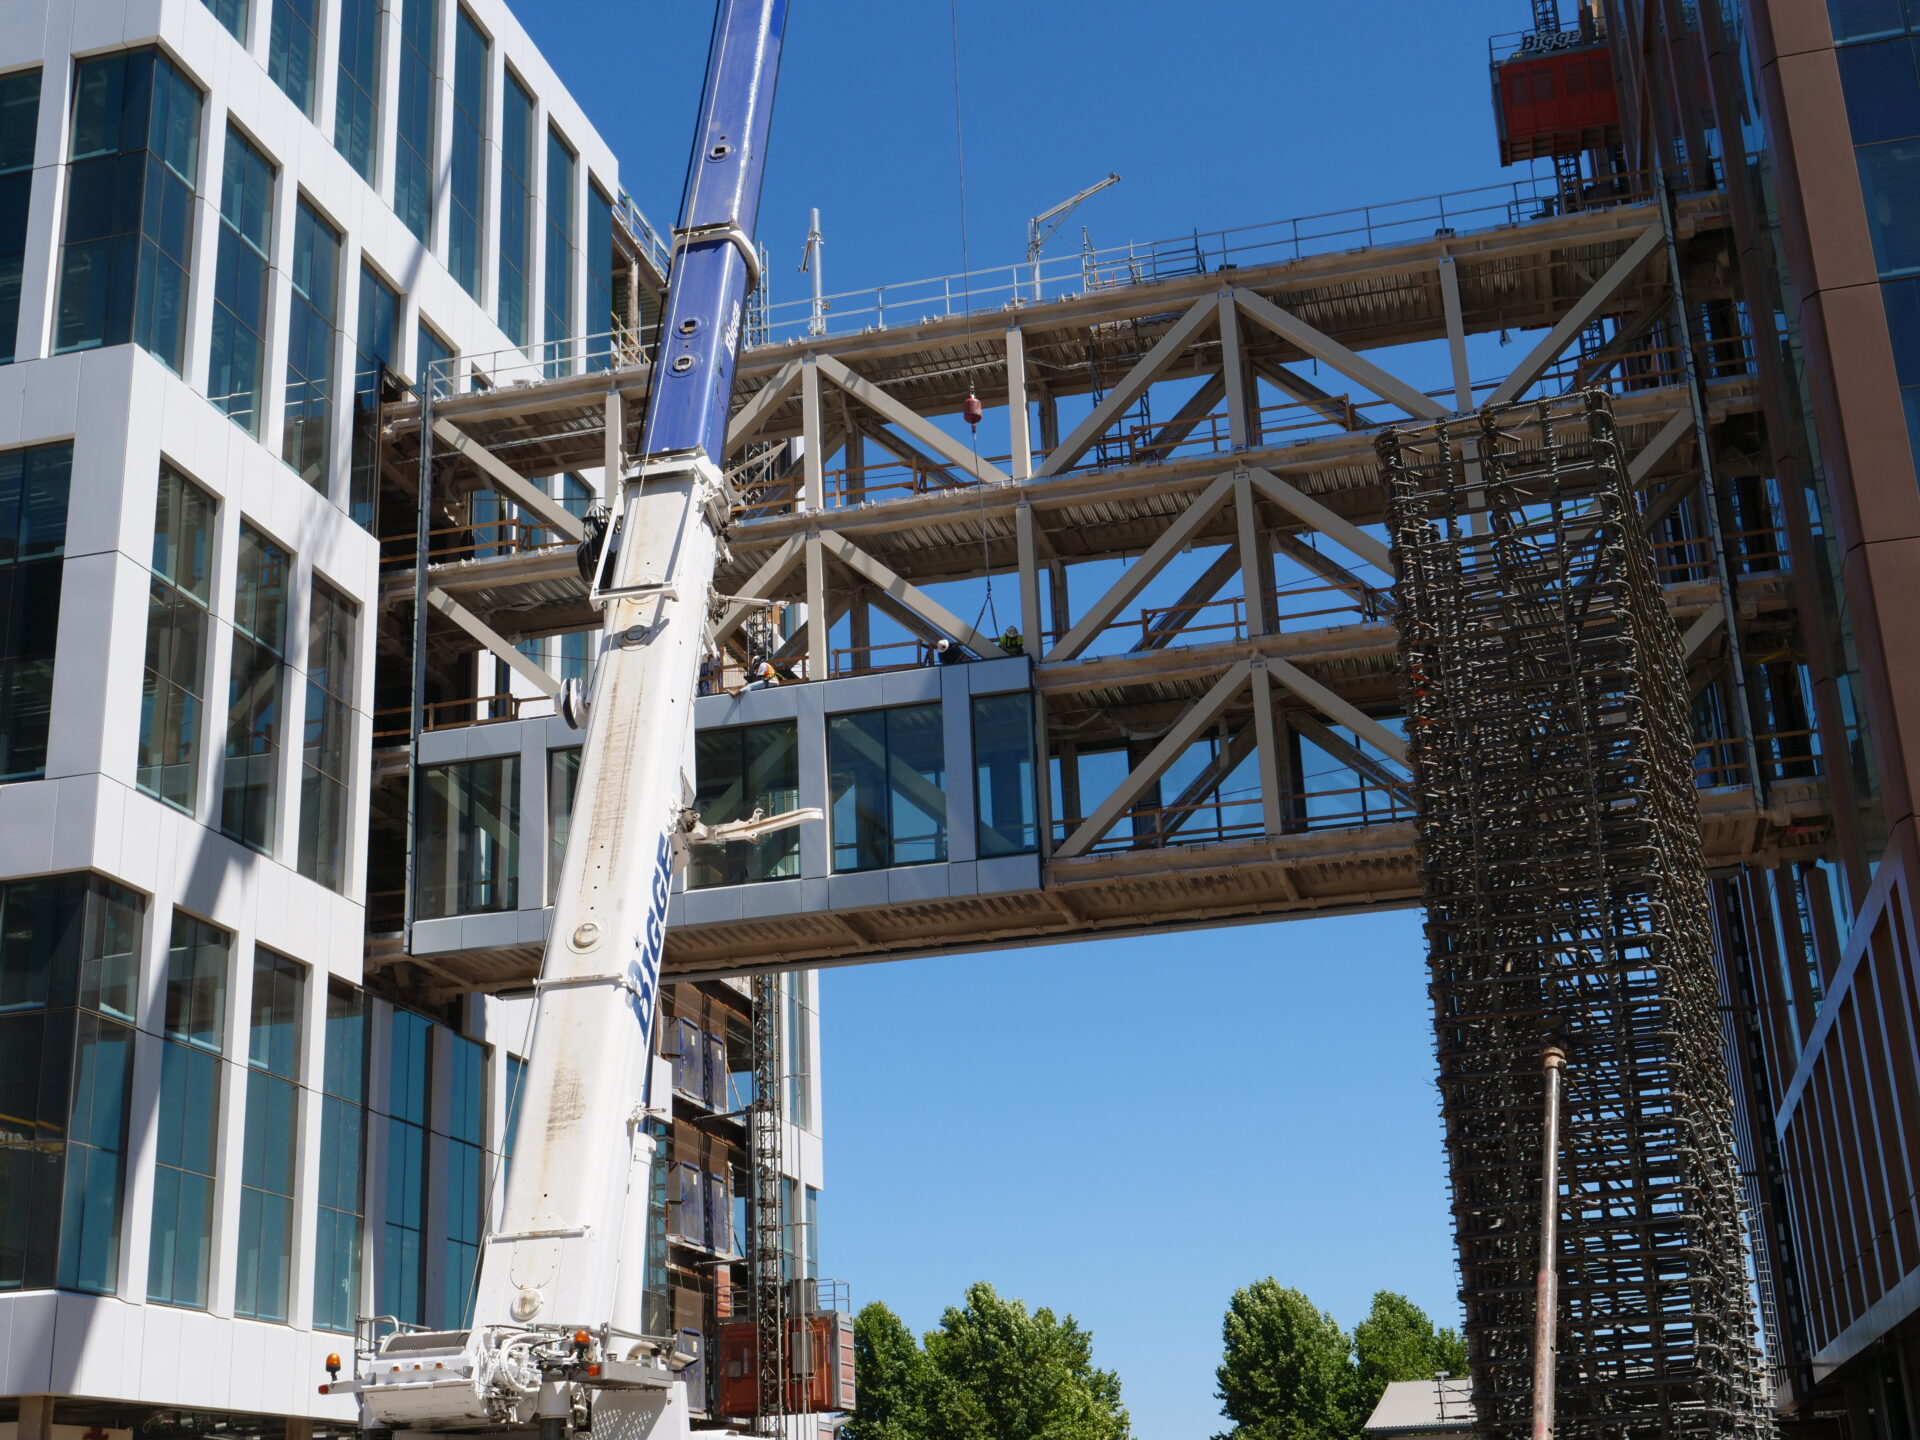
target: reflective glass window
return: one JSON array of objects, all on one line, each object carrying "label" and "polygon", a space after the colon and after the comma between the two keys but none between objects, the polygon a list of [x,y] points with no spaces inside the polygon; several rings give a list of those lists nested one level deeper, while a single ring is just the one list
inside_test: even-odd
[{"label": "reflective glass window", "polygon": [[485,194],[489,43],[469,13],[461,7],[456,15],[454,55],[453,114],[449,162],[449,192],[451,201],[447,265],[456,280],[476,299],[481,297],[483,269]]},{"label": "reflective glass window", "polygon": [[787,1077],[787,1119],[802,1129],[811,1129],[812,1011],[808,1002],[806,976],[795,971],[784,976],[782,982],[785,999],[785,1025]]},{"label": "reflective glass window", "polygon": [[529,340],[529,292],[533,253],[532,219],[534,187],[535,101],[517,78],[508,72],[502,102],[502,161],[500,202],[498,319],[500,327],[516,345],[525,346]]},{"label": "reflective glass window", "polygon": [[0,883],[0,1115],[7,1117],[9,1143],[0,1147],[0,1290],[59,1288],[105,1294],[117,1293],[134,1030],[132,1026],[143,903],[138,896],[94,876],[64,874]]},{"label": "reflective glass window", "polygon": [[421,768],[415,915],[419,919],[511,910],[518,907],[519,756],[513,755]]},{"label": "reflective glass window", "polygon": [[1920,137],[1856,147],[1856,153],[1878,271],[1884,277],[1920,273]]},{"label": "reflective glass window", "polygon": [[574,269],[578,257],[574,221],[576,159],[557,131],[549,131],[547,139],[545,207],[546,231],[544,301],[547,374],[553,376],[571,373],[574,367],[573,324]]},{"label": "reflective glass window", "polygon": [[329,492],[333,388],[333,354],[336,323],[340,236],[302,197],[296,211],[292,273],[292,302],[289,316],[286,389],[282,450],[282,459],[323,495]]},{"label": "reflective glass window", "polygon": [[340,0],[334,143],[337,150],[364,179],[373,183],[380,77],[379,0]]},{"label": "reflective glass window", "polygon": [[349,509],[357,523],[376,533],[376,512],[379,495],[381,440],[380,410],[386,373],[399,370],[398,331],[401,305],[398,292],[363,263],[360,276],[358,319],[355,335],[355,365],[351,438]]},{"label": "reflective glass window", "polygon": [[829,796],[834,870],[851,871],[944,860],[947,854],[944,743],[941,708],[938,703],[831,716],[828,725]]},{"label": "reflective glass window", "polygon": [[470,1324],[484,1215],[486,1052],[484,1045],[445,1031],[449,1052],[449,1087],[447,1121],[446,1229],[447,1237],[443,1268],[444,1290],[440,1323],[457,1328]]},{"label": "reflective glass window", "polygon": [[321,1105],[321,1150],[316,1241],[314,1327],[351,1334],[360,1311],[361,1225],[364,1208],[365,1007],[361,993],[343,981],[331,980],[328,991]]},{"label": "reflective glass window", "polygon": [[198,1308],[207,1307],[218,1148],[218,1125],[230,936],[211,925],[176,911],[168,956],[148,1285],[149,1301]]},{"label": "reflective glass window", "polygon": [[70,442],[0,453],[0,782],[36,778],[44,773],[49,732],[72,452]]},{"label": "reflective glass window", "polygon": [[202,0],[206,7],[235,38],[245,43],[250,0]]},{"label": "reflective glass window", "polygon": [[268,69],[270,76],[305,115],[312,117],[315,86],[315,59],[318,49],[318,0],[271,0]]},{"label": "reflective glass window", "polygon": [[523,1098],[527,1062],[520,1057],[509,1055],[507,1059],[505,1128],[501,1150],[504,1159],[506,1175],[510,1175],[511,1165],[515,1150],[517,1131]]},{"label": "reflective glass window", "polygon": [[20,291],[23,273],[38,123],[41,70],[29,69],[0,76],[0,363],[11,362],[16,352]]},{"label": "reflective glass window", "polygon": [[287,607],[292,565],[290,553],[247,523],[240,527],[220,830],[226,835],[262,853],[272,853],[277,806],[279,761],[284,713]]},{"label": "reflective glass window", "polygon": [[1914,41],[1905,37],[1843,48],[1838,51],[1843,90],[1853,141],[1857,146],[1920,135],[1920,74],[1916,70]]},{"label": "reflective glass window", "polygon": [[612,202],[597,184],[589,184],[588,191],[586,243],[586,300],[587,370],[598,371],[611,368],[614,354],[613,333],[623,322],[615,307]]},{"label": "reflective glass window", "polygon": [[339,892],[346,889],[347,840],[350,809],[348,790],[353,730],[357,606],[323,580],[315,578],[310,609],[302,757],[302,779],[298,865],[300,873]]},{"label": "reflective glass window", "polygon": [[95,57],[76,64],[66,204],[56,302],[55,351],[64,352],[134,342],[177,373],[183,362],[202,97],[168,59],[150,48]]},{"label": "reflective glass window", "polygon": [[1024,693],[973,697],[972,703],[977,849],[980,858],[1033,852],[1037,843],[1037,796],[1034,757],[1033,701]]},{"label": "reflective glass window", "polygon": [[580,746],[551,750],[548,756],[548,903],[552,903],[558,887],[571,827],[571,818],[577,794],[578,777],[582,751]]},{"label": "reflective glass window", "polygon": [[305,967],[268,950],[256,949],[252,985],[235,1311],[241,1316],[272,1321],[287,1321],[291,1262],[297,1114],[297,1079]]},{"label": "reflective glass window", "polygon": [[435,95],[439,66],[438,29],[439,0],[401,0],[399,26],[400,48],[393,200],[393,207],[402,220],[423,245],[432,246],[435,180],[434,167],[436,118]]},{"label": "reflective glass window", "polygon": [[441,398],[456,392],[458,379],[455,348],[423,322],[418,326],[416,375],[418,386],[424,389],[430,386],[434,397]]},{"label": "reflective glass window", "polygon": [[215,301],[211,336],[208,399],[243,429],[257,437],[261,432],[264,390],[271,231],[275,182],[274,166],[241,134],[230,127],[226,135],[220,208],[221,226],[216,262]]},{"label": "reflective glass window", "polygon": [[1838,43],[1872,39],[1904,33],[1907,28],[1908,20],[1902,0],[1827,0],[1833,38]]},{"label": "reflective glass window", "polygon": [[[696,735],[696,807],[707,825],[747,820],[757,810],[769,815],[788,813],[798,807],[798,725],[793,721],[703,730]],[[690,888],[741,884],[799,876],[800,830],[796,825],[750,841],[694,847],[687,882]]]},{"label": "reflective glass window", "polygon": [[190,814],[194,812],[203,722],[207,641],[209,637],[209,599],[215,500],[164,461],[159,474],[149,593],[149,612],[136,783],[142,791]]},{"label": "reflective glass window", "polygon": [[385,1210],[376,1302],[379,1312],[412,1324],[426,1324],[424,1297],[429,1098],[432,1022],[408,1011],[393,1010],[388,1030],[388,1091]]}]

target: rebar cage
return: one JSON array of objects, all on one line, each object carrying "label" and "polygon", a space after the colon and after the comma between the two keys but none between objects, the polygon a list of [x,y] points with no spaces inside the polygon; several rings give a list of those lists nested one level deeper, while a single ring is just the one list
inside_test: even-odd
[{"label": "rebar cage", "polygon": [[1414,774],[1439,1069],[1478,1432],[1502,1440],[1528,1433],[1540,1232],[1544,1048],[1557,1043],[1567,1055],[1560,1170],[1557,1432],[1564,1437],[1759,1437],[1773,1428],[1755,1332],[1693,780],[1686,681],[1677,629],[1662,599],[1604,395],[1590,391],[1397,430],[1380,439],[1397,576],[1408,745]]}]

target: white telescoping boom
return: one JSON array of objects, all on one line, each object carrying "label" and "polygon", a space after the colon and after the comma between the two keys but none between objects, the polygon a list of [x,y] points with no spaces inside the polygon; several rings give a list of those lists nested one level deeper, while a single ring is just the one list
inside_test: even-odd
[{"label": "white telescoping boom", "polygon": [[653,1141],[645,1131],[643,1106],[656,1013],[667,900],[677,853],[696,828],[685,777],[716,554],[733,496],[721,470],[745,301],[760,277],[752,240],[788,0],[720,0],[638,464],[624,476],[594,573],[593,594],[604,615],[570,837],[554,901],[502,1225],[483,1245],[471,1329],[390,1334],[353,1378],[323,1388],[360,1396],[363,1426],[371,1429],[474,1430],[533,1427],[547,1440],[619,1414],[622,1437],[670,1437],[687,1429],[672,1340],[642,1335],[643,1270]]}]

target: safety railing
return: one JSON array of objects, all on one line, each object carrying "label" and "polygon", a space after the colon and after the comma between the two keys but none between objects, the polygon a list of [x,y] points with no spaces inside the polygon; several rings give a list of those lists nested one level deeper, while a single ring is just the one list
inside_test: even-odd
[{"label": "safety railing", "polygon": [[[1755,735],[1754,744],[1762,771],[1768,781],[1816,779],[1824,773],[1817,732],[1811,729],[1795,729]],[[1708,789],[1743,787],[1750,783],[1744,742],[1737,738],[1725,737],[1694,741],[1694,769],[1697,788]]]},{"label": "safety railing", "polygon": [[[513,721],[522,718],[523,706],[551,706],[551,700],[545,696],[523,696],[503,692],[488,695],[432,701],[422,706],[422,730],[431,731]],[[410,734],[411,708],[402,706],[374,711],[372,737],[377,747],[382,742],[405,741]]]}]

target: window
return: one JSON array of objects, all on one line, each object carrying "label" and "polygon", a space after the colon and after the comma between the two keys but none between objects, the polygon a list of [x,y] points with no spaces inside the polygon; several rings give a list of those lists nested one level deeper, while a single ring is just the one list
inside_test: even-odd
[{"label": "window", "polygon": [[944,743],[941,707],[938,703],[832,716],[828,725],[829,787],[834,869],[843,872],[944,860],[947,854]]},{"label": "window", "polygon": [[210,575],[215,501],[164,461],[159,474],[149,596],[149,618],[136,784],[140,790],[190,814],[195,810],[204,699]]},{"label": "window", "polygon": [[361,1225],[363,1212],[365,1055],[365,1014],[362,994],[340,980],[329,980],[326,1018],[315,1271],[314,1327],[352,1334],[360,1311]]},{"label": "window", "polygon": [[517,1137],[517,1131],[523,1098],[527,1062],[520,1057],[509,1055],[507,1059],[505,1128],[502,1149],[503,1161],[503,1184],[510,1175]]},{"label": "window", "polygon": [[300,873],[339,892],[346,889],[348,791],[353,723],[356,613],[353,603],[318,577],[313,584],[309,622],[298,867]]},{"label": "window", "polygon": [[313,113],[314,61],[318,49],[317,28],[317,0],[272,0],[268,66],[269,75],[305,116],[311,118]]},{"label": "window", "polygon": [[1837,52],[1853,144],[1864,145],[1920,134],[1920,74],[1916,73],[1914,42],[1904,37],[1871,44],[1848,46]]},{"label": "window", "polygon": [[974,697],[971,703],[974,751],[977,854],[982,858],[1033,852],[1038,841],[1034,763],[1034,722],[1032,701],[1024,692]]},{"label": "window", "polygon": [[65,875],[0,883],[0,1115],[7,1116],[8,1141],[0,1151],[0,1291],[54,1287],[108,1295],[117,1290],[142,900],[95,876]]},{"label": "window", "polygon": [[597,184],[590,184],[588,193],[586,246],[587,250],[586,367],[590,372],[611,369],[613,362],[612,334],[624,321],[615,313],[612,203]]},{"label": "window", "polygon": [[423,321],[417,331],[417,382],[420,389],[429,390],[435,398],[443,398],[456,392],[458,380],[455,348],[441,338]]},{"label": "window", "polygon": [[544,292],[547,375],[553,377],[571,373],[574,367],[573,324],[574,267],[577,259],[574,217],[576,159],[557,132],[550,131],[547,140],[545,207],[546,217],[545,281]]},{"label": "window", "polygon": [[423,1301],[426,1217],[431,1021],[410,1012],[394,1009],[389,1029],[389,1049],[385,1216],[378,1311],[410,1324],[426,1324]]},{"label": "window", "polygon": [[781,1279],[790,1282],[794,1277],[794,1263],[798,1250],[796,1229],[797,1215],[796,1197],[797,1183],[793,1178],[784,1176],[780,1179],[778,1214],[781,1237]]},{"label": "window", "polygon": [[501,328],[514,344],[525,348],[529,340],[529,281],[533,257],[532,211],[534,187],[535,101],[516,77],[508,73],[503,98],[502,173],[500,203],[498,320]]},{"label": "window", "polygon": [[1879,273],[1884,276],[1920,273],[1920,137],[1878,144],[1859,146],[1856,151],[1867,214]]},{"label": "window", "polygon": [[576,796],[582,751],[580,747],[551,750],[548,756],[548,904],[557,894],[571,827],[571,818]]},{"label": "window", "polygon": [[820,1190],[807,1185],[804,1189],[804,1210],[806,1278],[817,1280],[820,1275],[820,1247],[818,1218]]},{"label": "window", "polygon": [[726,1177],[709,1172],[704,1177],[707,1244],[714,1252],[723,1254],[733,1252],[735,1247],[730,1230],[731,1206]]},{"label": "window", "polygon": [[449,171],[451,207],[449,223],[448,269],[470,295],[481,299],[483,252],[484,181],[487,149],[486,141],[488,42],[468,12],[460,7],[456,17],[454,54],[453,115]]},{"label": "window", "polygon": [[239,1316],[279,1322],[287,1321],[292,1242],[297,1083],[305,967],[269,951],[256,948],[253,970],[235,1311]]},{"label": "window", "polygon": [[400,49],[393,206],[403,222],[423,245],[433,246],[433,224],[436,87],[439,65],[438,36],[438,0],[402,0],[400,19]]},{"label": "window", "polygon": [[240,529],[221,821],[221,832],[259,852],[272,854],[283,708],[286,617],[291,558],[287,551],[244,522]]},{"label": "window", "polygon": [[217,1175],[217,1137],[230,937],[206,923],[176,911],[173,919],[167,974],[148,1290],[149,1301],[198,1308],[207,1307],[215,1180]]},{"label": "window", "polygon": [[22,281],[38,119],[41,72],[35,68],[0,76],[0,363],[12,362],[16,353],[20,290]]},{"label": "window", "polygon": [[1833,37],[1836,42],[1870,39],[1903,33],[1906,28],[1906,19],[1902,12],[1902,0],[1827,0]]},{"label": "window", "polygon": [[50,720],[72,447],[69,443],[0,453],[0,781],[36,778],[44,773]]},{"label": "window", "polygon": [[[700,731],[695,738],[696,806],[707,825],[746,820],[758,809],[770,815],[787,813],[798,807],[798,729],[793,721]],[[741,884],[799,876],[799,829],[797,825],[752,841],[694,847],[691,853],[688,888]]]},{"label": "window", "polygon": [[416,918],[439,918],[453,915],[514,910],[518,907],[519,757],[514,755],[422,768],[418,829],[419,863],[416,880]]},{"label": "window", "polygon": [[397,347],[399,336],[400,298],[394,288],[363,264],[360,275],[350,459],[349,506],[353,518],[364,528],[377,534],[376,513],[379,491],[381,440],[380,411],[386,371],[399,369],[400,358]]},{"label": "window", "polygon": [[334,146],[361,177],[371,183],[375,181],[377,95],[380,85],[379,0],[340,0]]},{"label": "window", "polygon": [[56,353],[136,342],[178,374],[183,360],[202,98],[167,58],[150,48],[97,57],[77,63],[66,209],[56,311]]},{"label": "window", "polygon": [[337,309],[339,235],[302,197],[296,211],[282,458],[321,494],[328,494],[333,385],[333,351]]},{"label": "window", "polygon": [[808,1130],[812,1129],[811,1088],[812,1053],[812,1011],[808,1001],[808,982],[804,972],[791,972],[784,976],[787,1083],[787,1101],[786,1118],[797,1127]]},{"label": "window", "polygon": [[444,1261],[441,1323],[449,1327],[465,1327],[471,1323],[485,1203],[484,1186],[485,1046],[445,1031],[450,1049],[446,1192],[447,1241]]},{"label": "window", "polygon": [[249,11],[248,0],[204,0],[206,7],[235,38],[245,44]]},{"label": "window", "polygon": [[270,240],[275,182],[274,167],[237,131],[229,127],[225,145],[208,388],[208,399],[246,432],[257,437],[261,432],[265,364]]},{"label": "window", "polygon": [[1886,281],[1881,288],[1887,315],[1897,377],[1900,387],[1909,432],[1914,450],[1916,474],[1920,474],[1920,277]]},{"label": "window", "polygon": [[706,1245],[707,1227],[705,1221],[706,1196],[704,1192],[703,1173],[698,1165],[683,1161],[674,1164],[674,1183],[669,1218],[670,1233],[677,1239],[694,1246]]}]

